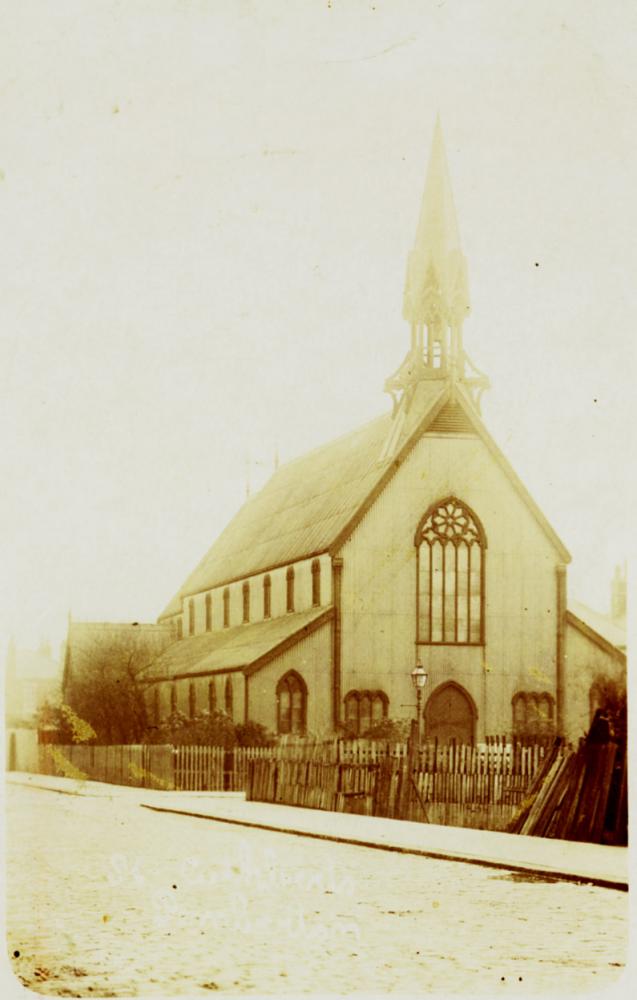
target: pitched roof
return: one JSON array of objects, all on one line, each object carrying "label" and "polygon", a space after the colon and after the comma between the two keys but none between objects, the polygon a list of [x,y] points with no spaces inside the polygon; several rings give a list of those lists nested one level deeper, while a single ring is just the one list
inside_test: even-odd
[{"label": "pitched roof", "polygon": [[461,422],[463,431],[470,429],[480,437],[564,561],[571,561],[568,551],[484,425],[468,395],[461,386],[442,379],[424,380],[413,386],[413,395],[405,395],[396,414],[388,413],[357,430],[282,466],[259,493],[247,501],[222,533],[161,614],[159,620],[181,612],[181,598],[324,552],[337,552],[368,508],[392,477],[422,433],[437,426],[436,419],[443,409],[450,415],[441,422],[449,433]]},{"label": "pitched roof", "polygon": [[392,416],[389,412],[358,429],[281,466],[260,492],[249,499],[221,534],[160,616],[160,620],[179,612],[182,596],[197,593],[326,551],[349,523],[386,471],[392,467],[397,450],[406,443],[424,418],[433,417],[447,397],[447,386],[442,380],[420,383],[401,429],[397,447],[380,462],[381,451],[392,427]]},{"label": "pitched roof", "polygon": [[622,652],[626,650],[627,639],[625,626],[609,616],[590,608],[584,603],[574,600],[569,600],[569,619],[576,628],[583,625],[590,631],[594,632],[606,642]]},{"label": "pitched roof", "polygon": [[173,643],[153,663],[152,672],[153,678],[172,678],[180,676],[251,668],[249,672],[253,672],[274,656],[330,620],[333,614],[333,608],[321,607],[262,621],[189,637]]}]

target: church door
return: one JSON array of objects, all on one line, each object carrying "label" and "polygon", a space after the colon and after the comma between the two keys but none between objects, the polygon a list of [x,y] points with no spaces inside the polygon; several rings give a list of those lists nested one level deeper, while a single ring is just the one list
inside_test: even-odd
[{"label": "church door", "polygon": [[425,739],[430,742],[437,738],[439,743],[446,744],[455,739],[458,744],[472,744],[474,740],[475,709],[469,696],[460,686],[453,683],[447,683],[436,689],[427,702],[425,712]]}]

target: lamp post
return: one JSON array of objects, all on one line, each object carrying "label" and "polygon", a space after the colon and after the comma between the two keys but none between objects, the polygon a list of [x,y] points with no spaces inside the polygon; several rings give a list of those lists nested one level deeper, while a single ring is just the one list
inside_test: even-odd
[{"label": "lamp post", "polygon": [[418,657],[416,666],[411,672],[412,683],[416,691],[417,703],[417,724],[418,742],[421,743],[421,711],[422,693],[428,679],[428,675]]}]

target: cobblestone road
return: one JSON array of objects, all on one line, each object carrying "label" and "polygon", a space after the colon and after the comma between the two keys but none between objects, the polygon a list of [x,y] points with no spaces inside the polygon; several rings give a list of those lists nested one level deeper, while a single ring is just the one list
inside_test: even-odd
[{"label": "cobblestone road", "polygon": [[41,993],[60,996],[202,995],[216,990],[256,994],[433,992],[521,996],[540,991],[555,996],[570,992],[600,991],[621,975],[626,953],[628,893],[590,886],[534,880],[493,869],[326,842],[149,811],[127,801],[71,796],[11,786],[7,789],[8,947],[15,973],[24,984]]}]

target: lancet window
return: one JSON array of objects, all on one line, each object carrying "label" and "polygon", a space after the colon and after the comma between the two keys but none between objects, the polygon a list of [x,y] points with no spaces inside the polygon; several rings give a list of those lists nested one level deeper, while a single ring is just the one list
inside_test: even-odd
[{"label": "lancet window", "polygon": [[280,734],[300,734],[305,732],[306,724],[307,700],[307,688],[301,676],[294,671],[290,671],[282,677],[278,683],[276,691],[277,707],[277,729]]},{"label": "lancet window", "polygon": [[312,602],[313,606],[320,606],[321,602],[321,567],[319,559],[314,559],[311,565],[312,583]]},{"label": "lancet window", "polygon": [[287,571],[286,576],[286,608],[287,612],[293,612],[295,604],[295,594],[294,590],[295,582],[295,574],[294,567],[290,566]]},{"label": "lancet window", "polygon": [[223,592],[223,628],[229,628],[230,606],[230,593],[229,588],[226,587]]}]

